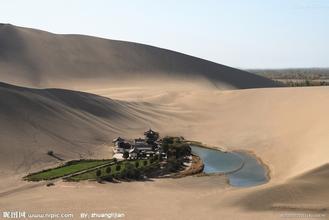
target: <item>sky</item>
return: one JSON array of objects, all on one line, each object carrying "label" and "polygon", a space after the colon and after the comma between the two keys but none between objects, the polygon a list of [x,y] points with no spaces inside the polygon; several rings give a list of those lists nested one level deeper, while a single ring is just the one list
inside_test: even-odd
[{"label": "sky", "polygon": [[206,59],[219,63],[239,68],[282,68],[305,67],[329,67],[329,0],[175,0],[129,0],[46,0],[31,0],[27,1],[17,0],[0,0],[0,23],[9,23],[14,25],[35,28],[61,34],[83,34],[112,39],[129,41],[147,44],[180,52]]}]

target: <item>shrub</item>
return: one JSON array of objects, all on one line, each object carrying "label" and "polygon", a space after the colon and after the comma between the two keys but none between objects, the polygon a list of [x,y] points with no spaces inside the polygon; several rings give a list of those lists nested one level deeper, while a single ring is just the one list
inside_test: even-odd
[{"label": "shrub", "polygon": [[141,179],[141,173],[138,169],[134,169],[132,175],[133,178],[136,179]]},{"label": "shrub", "polygon": [[51,150],[50,150],[46,153],[50,156],[53,156],[54,154],[55,153]]},{"label": "shrub", "polygon": [[110,166],[106,168],[106,173],[111,173],[111,167]]},{"label": "shrub", "polygon": [[96,172],[96,176],[99,177],[101,176],[101,170],[99,168]]},{"label": "shrub", "polygon": [[121,167],[122,166],[118,165],[116,167],[116,171],[120,171]]},{"label": "shrub", "polygon": [[52,182],[46,184],[47,188],[48,187],[56,185]]},{"label": "shrub", "polygon": [[113,177],[115,176],[109,175],[104,178],[103,179],[107,181],[113,181]]},{"label": "shrub", "polygon": [[140,167],[139,166],[139,161],[136,161],[135,164],[136,168]]}]

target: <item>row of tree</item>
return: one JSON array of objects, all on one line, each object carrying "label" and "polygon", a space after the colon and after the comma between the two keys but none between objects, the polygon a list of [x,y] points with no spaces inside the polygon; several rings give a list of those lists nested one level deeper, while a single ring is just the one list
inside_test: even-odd
[{"label": "row of tree", "polygon": [[[118,165],[112,167],[110,166],[105,169],[106,174],[102,176],[102,172],[99,168],[96,172],[97,181],[107,180],[110,181],[114,178],[138,179],[140,179],[144,177],[146,173],[145,172],[149,169],[147,168],[148,162],[147,160],[140,161],[142,160],[138,160],[133,163],[129,162],[125,164],[125,169],[120,172],[117,171],[121,170],[123,165],[117,164]],[[157,158],[154,157],[150,159],[150,163],[152,164],[156,162]],[[118,172],[117,174],[112,174],[111,176],[112,170]]]}]

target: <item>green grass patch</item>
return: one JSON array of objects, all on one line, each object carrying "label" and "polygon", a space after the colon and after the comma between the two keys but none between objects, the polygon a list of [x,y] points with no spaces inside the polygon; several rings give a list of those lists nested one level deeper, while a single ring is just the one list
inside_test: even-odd
[{"label": "green grass patch", "polygon": [[78,172],[95,167],[103,165],[108,163],[113,162],[113,159],[110,159],[106,160],[87,160],[71,161],[59,167],[53,168],[35,173],[30,174],[23,178],[26,180],[31,181],[50,180],[65,176],[71,174]]}]

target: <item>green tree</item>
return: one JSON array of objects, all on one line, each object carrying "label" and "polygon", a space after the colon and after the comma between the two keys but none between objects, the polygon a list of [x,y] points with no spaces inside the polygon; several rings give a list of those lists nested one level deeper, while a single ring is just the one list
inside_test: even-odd
[{"label": "green tree", "polygon": [[107,181],[113,181],[113,176],[112,175],[108,175],[106,178]]},{"label": "green tree", "polygon": [[162,143],[168,145],[175,143],[174,142],[174,138],[172,137],[166,136],[168,137],[164,137],[162,140]]},{"label": "green tree", "polygon": [[164,153],[167,153],[169,149],[169,144],[165,143],[162,144],[162,149]]},{"label": "green tree", "polygon": [[101,170],[99,168],[96,172],[96,176],[99,177],[101,176]]},{"label": "green tree", "polygon": [[106,173],[111,173],[111,167],[110,166],[106,168]]},{"label": "green tree", "polygon": [[125,176],[123,176],[129,179],[135,178],[134,177],[134,165],[130,163],[127,163],[125,169]]},{"label": "green tree", "polygon": [[133,178],[137,180],[140,179],[141,179],[141,175],[142,175],[141,171],[137,169],[134,169],[133,172]]},{"label": "green tree", "polygon": [[124,159],[128,159],[129,157],[129,153],[130,152],[126,151],[123,153],[123,157]]}]

